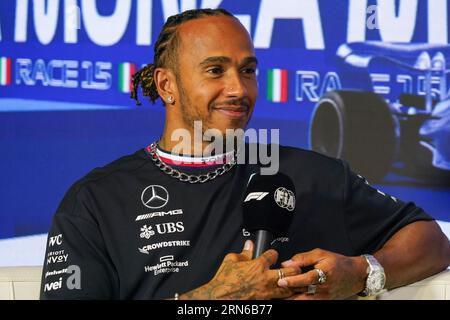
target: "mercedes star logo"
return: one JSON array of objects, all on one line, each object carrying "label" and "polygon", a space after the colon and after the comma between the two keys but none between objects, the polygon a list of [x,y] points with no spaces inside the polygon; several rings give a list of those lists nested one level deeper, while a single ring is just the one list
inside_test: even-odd
[{"label": "mercedes star logo", "polygon": [[164,207],[167,203],[169,199],[169,195],[167,190],[163,187],[159,185],[150,185],[143,190],[141,197],[142,203],[147,207],[152,209],[156,209]]}]

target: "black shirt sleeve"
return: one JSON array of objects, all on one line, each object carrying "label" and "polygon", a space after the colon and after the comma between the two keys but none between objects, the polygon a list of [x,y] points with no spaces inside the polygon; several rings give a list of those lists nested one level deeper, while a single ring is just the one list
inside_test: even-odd
[{"label": "black shirt sleeve", "polygon": [[54,217],[48,238],[41,285],[41,299],[115,299],[118,295],[118,282],[115,270],[107,251],[105,244],[94,215],[88,208],[86,198],[82,191],[82,187],[75,185],[68,192],[61,203]]},{"label": "black shirt sleeve", "polygon": [[406,225],[419,220],[434,220],[430,216],[412,202],[405,202],[382,192],[371,186],[365,178],[351,171],[347,163],[343,162],[345,174],[344,203],[344,217],[347,231],[355,254],[373,253],[380,249],[391,236]]}]

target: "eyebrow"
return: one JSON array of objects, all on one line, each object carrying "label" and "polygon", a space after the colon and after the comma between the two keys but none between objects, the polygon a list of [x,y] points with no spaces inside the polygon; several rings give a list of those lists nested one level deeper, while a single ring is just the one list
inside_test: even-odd
[{"label": "eyebrow", "polygon": [[[199,65],[200,67],[204,67],[204,66],[216,63],[221,63],[223,64],[232,62],[230,58],[225,56],[212,56],[214,57],[209,57],[203,60]],[[252,56],[243,59],[241,65],[244,65],[252,63],[258,64],[258,61],[256,57]]]}]

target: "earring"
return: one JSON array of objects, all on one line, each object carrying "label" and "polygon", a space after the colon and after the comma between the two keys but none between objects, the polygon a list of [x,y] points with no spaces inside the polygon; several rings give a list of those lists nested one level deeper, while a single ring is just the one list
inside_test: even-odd
[{"label": "earring", "polygon": [[174,98],[172,96],[168,96],[167,100],[168,102],[168,103],[172,104],[174,102]]}]

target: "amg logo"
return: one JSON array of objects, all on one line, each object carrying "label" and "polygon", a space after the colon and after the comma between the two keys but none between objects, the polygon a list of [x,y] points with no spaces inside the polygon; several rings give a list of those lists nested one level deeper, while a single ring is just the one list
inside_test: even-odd
[{"label": "amg logo", "polygon": [[248,194],[244,202],[247,202],[251,200],[258,200],[258,201],[263,199],[268,193],[269,192],[253,192],[249,194]]},{"label": "amg logo", "polygon": [[161,217],[168,216],[184,214],[182,209],[174,209],[176,210],[166,211],[168,212],[162,211],[156,212],[140,215],[136,217],[135,221],[139,221],[153,218],[154,217]]}]

